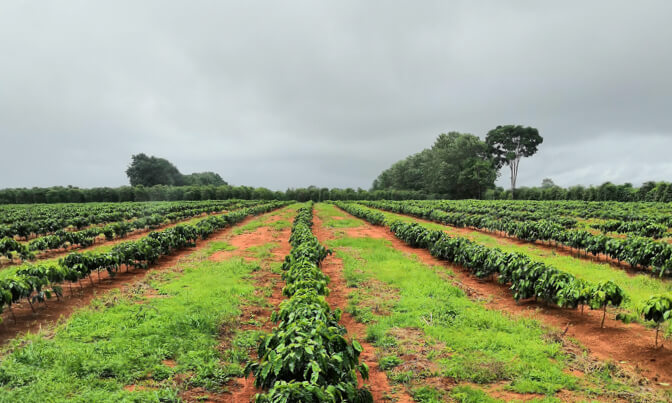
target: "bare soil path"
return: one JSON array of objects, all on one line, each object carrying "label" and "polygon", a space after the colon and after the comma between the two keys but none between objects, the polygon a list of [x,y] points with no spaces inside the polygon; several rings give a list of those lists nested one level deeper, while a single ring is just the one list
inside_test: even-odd
[{"label": "bare soil path", "polygon": [[[406,393],[393,390],[385,372],[379,367],[374,346],[365,341],[366,329],[365,325],[356,321],[349,313],[343,312],[340,323],[347,329],[349,337],[355,337],[364,348],[359,359],[369,367],[369,379],[365,382],[360,378],[359,383],[360,388],[366,382],[372,393],[374,402],[395,401],[400,403],[413,402],[414,400]],[[353,290],[348,287],[343,275],[343,260],[331,254],[322,263],[322,271],[330,277],[329,289],[330,293],[326,299],[332,308],[339,308],[344,312],[348,302],[348,294]],[[329,240],[334,238],[332,231],[325,227],[319,217],[315,214],[314,219],[313,233],[323,245]]]},{"label": "bare soil path", "polygon": [[[251,231],[236,235],[228,232],[219,236],[214,240],[225,241],[236,249],[219,251],[211,255],[210,259],[214,261],[223,261],[234,258],[242,258],[247,261],[260,263],[260,269],[253,274],[252,280],[256,288],[255,295],[263,300],[265,304],[244,303],[241,307],[240,326],[235,329],[222,329],[220,351],[226,351],[234,331],[261,330],[270,332],[274,324],[270,320],[271,314],[283,300],[282,289],[284,285],[279,274],[272,271],[270,265],[274,263],[281,263],[290,251],[289,239],[291,231],[290,227],[275,230],[270,225],[284,218],[279,214],[274,214],[265,219],[264,225]],[[249,403],[253,401],[255,394],[264,392],[254,386],[254,377],[250,376],[246,378],[236,378],[228,382],[225,393],[216,394],[199,388],[186,390],[180,395],[186,402],[220,402]],[[255,248],[273,243],[274,245],[269,254],[261,257],[254,252]],[[250,353],[250,359],[257,359],[256,350]],[[207,400],[203,400],[203,396],[208,396]],[[282,209],[280,213],[288,210]]]},{"label": "bare soil path", "polygon": [[342,229],[347,235],[357,237],[372,237],[386,239],[397,249],[416,256],[427,265],[441,266],[449,269],[455,273],[454,283],[474,299],[484,300],[489,308],[506,311],[514,315],[530,317],[559,330],[558,334],[564,339],[573,338],[587,348],[592,358],[602,361],[612,361],[628,372],[646,377],[650,382],[658,387],[667,388],[672,384],[672,346],[668,345],[662,348],[654,348],[655,331],[636,323],[626,324],[614,320],[608,314],[604,329],[600,328],[602,312],[586,310],[583,314],[578,310],[563,309],[547,306],[530,301],[523,301],[516,303],[507,287],[494,282],[480,280],[470,275],[461,268],[435,258],[425,249],[411,248],[393,235],[387,227],[376,227],[362,221],[362,226]]}]

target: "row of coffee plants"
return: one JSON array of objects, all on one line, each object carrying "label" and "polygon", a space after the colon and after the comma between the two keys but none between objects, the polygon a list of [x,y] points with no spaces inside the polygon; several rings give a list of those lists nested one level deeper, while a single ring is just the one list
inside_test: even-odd
[{"label": "row of coffee plants", "polygon": [[0,240],[0,255],[4,255],[10,260],[15,254],[22,260],[30,259],[35,257],[34,253],[40,251],[53,250],[71,246],[86,247],[93,245],[98,237],[104,235],[106,240],[122,238],[132,231],[144,229],[153,229],[169,223],[197,216],[206,213],[216,213],[225,210],[235,209],[247,206],[252,206],[259,203],[246,201],[244,202],[228,202],[173,212],[163,216],[155,214],[130,221],[124,221],[114,222],[101,227],[93,227],[80,231],[74,232],[59,230],[52,234],[34,239],[26,244],[18,242],[11,238],[4,238]]},{"label": "row of coffee plants", "polygon": [[[595,235],[583,230],[568,230],[557,224],[546,220],[534,222],[518,222],[493,219],[486,219],[469,222],[468,226],[479,229],[494,232],[502,232],[519,239],[531,242],[537,241],[554,242],[596,256],[602,254],[621,262],[627,263],[634,267],[648,268],[651,272],[660,276],[667,276],[672,275],[672,244],[641,237],[616,238],[601,234]],[[403,203],[386,202],[362,202],[362,204],[388,211],[411,215],[449,225],[457,226],[464,225],[463,219],[457,218],[452,214],[429,207],[422,208],[418,207],[405,208]]]},{"label": "row of coffee plants", "polygon": [[0,272],[0,312],[7,308],[11,311],[13,304],[26,299],[32,308],[35,302],[44,302],[54,294],[58,299],[62,294],[62,284],[68,282],[72,285],[88,277],[93,284],[92,273],[106,271],[113,277],[122,267],[146,268],[157,262],[160,257],[170,254],[177,250],[195,245],[196,239],[207,239],[213,232],[223,229],[241,221],[249,216],[264,213],[285,206],[288,202],[273,202],[242,209],[221,215],[208,217],[192,225],[179,225],[160,232],[152,232],[140,240],[121,243],[108,252],[98,253],[71,253],[56,264],[29,265],[13,268]]},{"label": "row of coffee plants", "polygon": [[654,323],[656,331],[655,342],[655,346],[658,347],[658,338],[661,325],[672,318],[672,295],[655,295],[646,300],[640,310],[641,315],[648,321]]},{"label": "row of coffee plants", "polygon": [[657,239],[665,237],[668,233],[668,229],[666,225],[660,224],[650,221],[630,221],[610,220],[605,222],[591,224],[591,227],[605,233],[612,232],[624,234],[630,234]]},{"label": "row of coffee plants", "polygon": [[251,362],[246,366],[245,373],[254,375],[256,387],[268,389],[267,393],[257,394],[256,403],[325,402],[345,402],[366,403],[374,401],[370,392],[367,388],[358,389],[357,372],[361,374],[364,379],[368,379],[368,367],[363,363],[359,363],[359,356],[363,347],[356,341],[349,342],[346,338],[346,329],[339,324],[341,310],[331,310],[324,297],[329,293],[327,286],[329,279],[320,269],[320,264],[330,251],[326,250],[312,233],[312,203],[299,209],[293,225],[290,240],[292,248],[283,265],[283,279],[286,283],[282,293],[289,298],[281,303],[279,310],[274,312],[271,319],[278,324],[271,333],[261,338],[258,348],[258,362]]},{"label": "row of coffee plants", "polygon": [[496,248],[490,248],[477,244],[466,238],[448,236],[445,232],[430,230],[417,223],[406,224],[400,221],[386,222],[382,213],[356,204],[338,202],[338,206],[349,213],[372,223],[387,225],[398,238],[411,246],[428,249],[433,256],[461,266],[479,278],[497,278],[500,283],[509,284],[515,300],[519,300],[531,298],[565,308],[575,308],[586,305],[593,309],[603,309],[602,327],[604,325],[607,306],[620,306],[626,298],[622,289],[611,281],[593,284],[541,262],[535,261],[521,253],[508,253]]},{"label": "row of coffee plants", "polygon": [[[605,233],[611,232],[649,237],[656,239],[661,238],[669,234],[668,227],[672,227],[672,210],[667,205],[658,203],[653,207],[648,203],[602,203],[548,202],[524,201],[490,201],[468,200],[437,200],[429,201],[420,200],[404,202],[406,206],[414,206],[424,208],[428,207],[452,213],[461,213],[465,215],[487,216],[491,218],[519,221],[534,221],[547,220],[561,225],[565,228],[577,228],[578,218],[608,220],[604,222],[588,223],[590,227]],[[631,206],[624,210],[623,205],[634,205],[638,207]]]},{"label": "row of coffee plants", "polygon": [[219,201],[136,203],[103,203],[81,204],[47,205],[24,205],[0,206],[0,237],[19,237],[25,239],[41,235],[45,235],[70,228],[80,230],[86,227],[99,224],[117,222],[156,215],[164,216],[168,219],[175,219],[186,211],[198,209],[208,212],[225,210],[230,204],[255,203],[241,200],[225,200]]},{"label": "row of coffee plants", "polygon": [[[570,209],[546,208],[533,210],[519,209],[514,208],[524,206],[528,202],[520,201],[511,206],[501,206],[485,204],[479,201],[447,201],[411,201],[407,203],[422,207],[429,207],[452,213],[461,213],[469,215],[485,216],[489,218],[506,219],[517,221],[537,221],[546,220],[561,225],[565,228],[576,228],[578,222],[576,218],[583,215],[580,209],[575,211]],[[623,234],[628,234],[658,239],[667,235],[669,226],[657,222],[640,212],[638,221],[631,218],[625,220],[611,219],[605,222],[591,223],[590,227],[605,233],[613,232]],[[663,215],[659,221],[668,222],[667,217]],[[468,224],[464,226],[472,226]]]},{"label": "row of coffee plants", "polygon": [[455,216],[468,217],[473,216],[475,220],[481,218],[498,219],[516,221],[532,221],[549,220],[566,228],[574,228],[578,221],[574,218],[555,214],[550,214],[544,210],[537,210],[533,211],[497,208],[488,205],[469,203],[472,201],[458,203],[454,201],[438,200],[430,201],[410,201],[403,203],[407,208],[412,206],[422,208],[430,207],[450,213],[456,213]]},{"label": "row of coffee plants", "polygon": [[586,219],[601,219],[625,221],[649,221],[665,225],[672,229],[672,204],[668,203],[636,202],[597,202],[575,201],[544,201],[522,200],[442,200],[441,202],[444,208],[456,206],[461,209],[465,206],[470,209],[487,209],[493,211],[516,211],[539,212],[549,217],[558,216],[563,216]]}]

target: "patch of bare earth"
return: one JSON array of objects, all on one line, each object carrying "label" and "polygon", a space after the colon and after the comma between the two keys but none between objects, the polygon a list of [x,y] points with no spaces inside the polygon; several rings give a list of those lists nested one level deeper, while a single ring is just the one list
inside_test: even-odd
[{"label": "patch of bare earth", "polygon": [[530,317],[552,327],[564,343],[571,344],[571,339],[575,339],[586,348],[592,362],[608,362],[610,366],[618,368],[624,379],[636,380],[644,388],[667,389],[672,382],[672,350],[668,348],[654,348],[655,331],[636,323],[625,324],[611,318],[614,316],[608,313],[604,328],[600,328],[602,312],[589,310],[581,311],[548,306],[529,300],[516,302],[512,297],[508,287],[492,281],[478,279],[459,267],[433,257],[428,250],[410,247],[397,238],[385,227],[376,227],[362,221],[366,229],[351,228],[345,231],[352,236],[365,236],[386,239],[397,249],[405,253],[414,255],[425,264],[451,270],[454,285],[463,289],[467,295],[474,299],[483,300],[489,308],[507,312],[515,316]]},{"label": "patch of bare earth", "polygon": [[[290,228],[279,230],[272,229],[269,225],[283,218],[276,215],[269,217],[264,226],[250,232],[246,232],[239,235],[228,234],[221,239],[233,246],[236,250],[218,251],[211,255],[210,259],[214,261],[222,261],[234,258],[242,258],[248,261],[256,261],[260,263],[260,269],[253,273],[252,280],[255,286],[255,296],[263,300],[264,304],[244,302],[241,308],[242,312],[239,319],[239,325],[236,329],[222,328],[220,332],[221,343],[218,348],[223,353],[230,348],[230,342],[236,331],[259,330],[270,332],[274,324],[270,320],[271,314],[283,300],[282,289],[284,285],[280,275],[271,271],[270,264],[284,261],[285,256],[289,254],[291,247],[289,243]],[[226,384],[225,391],[221,393],[216,393],[199,388],[188,389],[181,393],[181,398],[188,402],[221,402],[248,403],[253,401],[255,394],[264,392],[254,386],[254,376],[232,379]],[[275,243],[270,257],[262,259],[255,258],[249,248]],[[252,360],[257,359],[256,349],[249,352]]]},{"label": "patch of bare earth", "polygon": [[[369,368],[369,378],[365,383],[360,377],[359,381],[360,387],[367,383],[372,393],[374,402],[392,401],[399,402],[412,402],[413,400],[408,394],[395,390],[390,384],[386,374],[379,366],[374,346],[364,341],[366,333],[366,325],[357,322],[349,313],[345,312],[341,315],[341,323],[347,330],[349,336],[357,339],[363,347],[363,351],[360,356],[360,361],[366,363]],[[343,261],[334,255],[326,257],[322,264],[322,271],[330,277],[329,289],[330,293],[326,299],[332,308],[339,308],[344,312],[348,303],[348,295],[353,289],[349,288],[343,276]],[[314,220],[313,232],[322,245],[328,240],[333,238],[333,233],[324,226],[320,218],[315,215]]]}]

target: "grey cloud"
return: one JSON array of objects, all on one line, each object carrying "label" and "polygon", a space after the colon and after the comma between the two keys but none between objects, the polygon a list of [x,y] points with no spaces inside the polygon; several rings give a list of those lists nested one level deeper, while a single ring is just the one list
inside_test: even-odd
[{"label": "grey cloud", "polygon": [[[518,183],[535,186],[546,176],[563,185],[672,179],[672,170],[666,150],[672,149],[672,119],[669,114],[672,62],[670,49],[672,4],[666,1],[631,2],[606,0],[589,2],[487,1],[361,2],[264,1],[218,2],[214,1],[78,2],[40,3],[5,1],[0,6],[0,134],[2,150],[0,187],[61,185],[114,186],[126,183],[124,171],[132,153],[145,152],[170,159],[184,172],[215,170],[231,183],[280,188],[310,185],[367,188],[378,173],[400,158],[430,146],[438,133],[456,130],[481,135],[498,124],[515,123],[537,126],[545,139],[538,155],[523,162]],[[498,183],[506,185],[506,170]]]}]

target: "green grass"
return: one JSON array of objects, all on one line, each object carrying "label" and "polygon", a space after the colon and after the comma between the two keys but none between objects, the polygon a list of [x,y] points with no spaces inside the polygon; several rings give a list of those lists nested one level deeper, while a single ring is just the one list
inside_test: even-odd
[{"label": "green grass", "polygon": [[551,394],[561,389],[576,389],[578,380],[563,372],[565,358],[559,344],[542,342],[545,332],[536,321],[528,319],[512,319],[500,312],[486,309],[482,304],[471,301],[463,292],[446,281],[437,271],[393,248],[388,240],[344,237],[328,243],[344,261],[344,271],[346,278],[354,278],[360,281],[372,278],[395,287],[398,291],[399,298],[390,314],[383,316],[374,315],[376,322],[367,328],[367,337],[381,347],[390,342],[390,330],[397,328],[421,329],[427,339],[445,345],[445,349],[437,354],[434,360],[441,368],[441,376],[479,383],[510,381],[511,390],[523,393],[540,393]]},{"label": "green grass", "polygon": [[199,251],[204,255],[208,256],[218,251],[231,251],[237,248],[224,241],[212,241],[208,243],[206,248]]},{"label": "green grass", "polygon": [[269,225],[272,229],[276,231],[280,231],[287,228],[290,228],[292,224],[289,220],[281,219],[280,220],[270,223]]},{"label": "green grass", "polygon": [[[672,281],[658,278],[645,274],[629,275],[626,271],[605,263],[598,263],[588,260],[559,254],[552,249],[542,248],[532,244],[519,245],[502,238],[477,231],[470,231],[466,237],[484,246],[495,247],[507,252],[523,253],[537,260],[572,274],[579,278],[595,283],[601,281],[612,280],[624,290],[629,299],[622,308],[634,313],[639,305],[651,295],[672,292]],[[460,233],[452,227],[434,223],[423,223],[422,225],[431,229],[444,231],[450,235],[465,237],[464,233]],[[399,219],[406,222],[419,222],[416,218],[380,211],[389,219]]]},{"label": "green grass", "polygon": [[239,235],[256,231],[259,228],[266,226],[267,222],[270,218],[269,216],[261,216],[252,220],[246,224],[242,226],[238,226],[232,230],[233,235]]},{"label": "green grass", "polygon": [[[236,227],[233,231],[233,235],[240,235],[244,233],[254,232],[259,228],[267,226],[271,227],[273,230],[278,231],[291,227],[291,223],[295,214],[297,209],[303,205],[303,203],[295,203],[281,209],[254,219],[245,225]],[[271,222],[274,217],[279,217],[278,220]]]},{"label": "green grass", "polygon": [[[236,326],[240,312],[237,306],[244,300],[253,298],[253,288],[248,276],[259,266],[236,259],[223,262],[213,262],[206,259],[197,259],[183,266],[183,270],[155,273],[148,281],[155,290],[156,297],[148,298],[140,294],[113,292],[93,301],[89,308],[79,311],[52,331],[29,335],[15,339],[6,347],[0,367],[0,401],[31,402],[60,401],[102,402],[135,401],[176,401],[175,380],[179,373],[188,386],[215,390],[231,376],[240,376],[249,346],[256,335],[240,331],[234,338],[229,349],[222,354],[218,350],[221,326]],[[213,242],[204,250],[193,254],[201,257],[231,246],[221,242]],[[123,389],[127,385],[139,385],[133,392]],[[165,360],[173,360],[175,367],[166,365]]]},{"label": "green grass", "polygon": [[[353,217],[332,205],[324,203],[319,203],[315,205],[315,212],[323,221],[323,225],[332,228],[353,228],[362,226],[361,221]],[[333,217],[340,217],[337,219]]]},{"label": "green grass", "polygon": [[250,252],[252,256],[258,259],[267,259],[272,257],[272,250],[278,247],[278,243],[274,242],[270,242],[262,245],[254,246],[245,249]]}]

